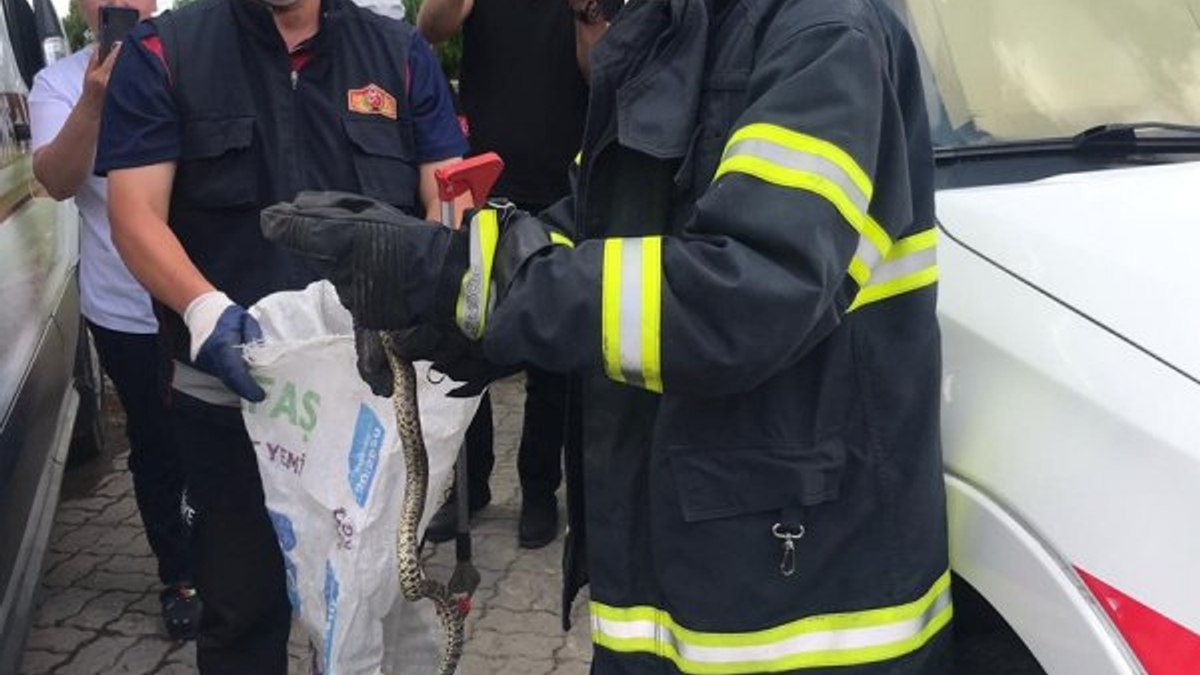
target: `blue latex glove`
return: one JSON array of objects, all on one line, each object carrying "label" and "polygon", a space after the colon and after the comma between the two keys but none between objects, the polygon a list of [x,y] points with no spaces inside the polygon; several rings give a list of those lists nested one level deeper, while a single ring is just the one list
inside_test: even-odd
[{"label": "blue latex glove", "polygon": [[243,308],[234,303],[223,293],[214,290],[200,295],[191,302],[183,315],[191,336],[190,354],[195,366],[201,370],[217,377],[237,395],[252,402],[259,402],[265,399],[265,392],[252,377],[241,353],[242,345],[262,339],[262,331],[256,320]]}]

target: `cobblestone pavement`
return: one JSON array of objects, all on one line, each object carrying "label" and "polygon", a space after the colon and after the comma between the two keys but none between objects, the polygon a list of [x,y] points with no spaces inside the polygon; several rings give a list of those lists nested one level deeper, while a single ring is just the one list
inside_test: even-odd
[{"label": "cobblestone pavement", "polygon": [[[23,659],[20,675],[185,675],[195,673],[195,643],[178,644],[165,638],[160,622],[154,561],[143,533],[124,456],[121,452],[82,489],[65,488],[66,495],[58,510],[44,572],[39,606]],[[468,643],[459,671],[465,675],[571,675],[587,673],[590,648],[584,602],[577,602],[573,630],[562,633],[559,617],[562,539],[540,550],[530,551],[516,547],[516,521],[520,504],[514,457],[521,427],[523,382],[512,378],[493,386],[496,464],[492,479],[493,503],[476,517],[474,545],[475,561],[483,578],[468,625]],[[290,647],[291,675],[308,675],[308,647],[296,629]],[[448,578],[453,560],[452,542],[434,551],[427,568],[435,578]],[[123,432],[117,428],[113,436],[124,444]]]}]

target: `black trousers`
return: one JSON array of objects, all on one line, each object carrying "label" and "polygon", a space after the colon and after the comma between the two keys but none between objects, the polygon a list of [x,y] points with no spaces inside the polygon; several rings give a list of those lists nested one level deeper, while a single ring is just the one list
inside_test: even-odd
[{"label": "black trousers", "polygon": [[[546,502],[550,500],[562,479],[561,458],[566,420],[566,376],[530,367],[526,372],[526,398],[521,440],[518,452],[518,473],[523,499]],[[490,499],[489,478],[494,465],[492,413],[489,394],[485,394],[476,415],[468,429],[465,440],[468,462],[468,492],[470,505],[476,509]]]},{"label": "black trousers", "polygon": [[128,333],[108,329],[87,321],[103,369],[113,383],[126,415],[126,432],[130,447],[128,462],[133,481],[135,497],[150,546],[158,561],[158,576],[164,585],[190,583],[192,579],[189,545],[190,534],[182,514],[182,497],[185,486],[184,469],[166,417],[163,381],[160,370],[155,366],[160,362],[156,335]]},{"label": "black trousers", "polygon": [[196,512],[193,524],[193,571],[203,608],[197,643],[197,664],[201,675],[287,675],[287,643],[291,620],[282,555],[264,504],[264,494],[252,446],[237,408],[210,405],[178,392],[172,392],[171,416],[189,478],[189,500]]}]

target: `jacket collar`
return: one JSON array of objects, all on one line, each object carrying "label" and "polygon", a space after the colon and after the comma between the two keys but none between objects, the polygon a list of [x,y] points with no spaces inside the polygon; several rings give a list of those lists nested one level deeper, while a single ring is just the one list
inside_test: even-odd
[{"label": "jacket collar", "polygon": [[592,62],[594,86],[604,90],[616,85],[616,106],[618,139],[622,145],[660,159],[683,157],[689,146],[697,119],[705,57],[708,28],[708,15],[704,0],[635,0],[624,8],[596,48]]}]

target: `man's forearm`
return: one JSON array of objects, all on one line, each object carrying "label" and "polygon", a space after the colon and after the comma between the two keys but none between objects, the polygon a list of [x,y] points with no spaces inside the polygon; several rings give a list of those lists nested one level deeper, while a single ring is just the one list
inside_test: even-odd
[{"label": "man's forearm", "polygon": [[[109,180],[109,212],[113,241],[129,270],[152,296],[182,315],[191,301],[201,294],[214,289],[213,285],[200,273],[165,220],[174,168],[172,164],[165,176],[160,173],[144,174],[150,167],[110,172]],[[165,178],[165,195],[157,194],[162,188]]]},{"label": "man's forearm", "polygon": [[474,0],[425,0],[418,13],[416,24],[419,31],[431,44],[441,43],[449,39],[459,31],[473,7]]},{"label": "man's forearm", "polygon": [[442,223],[442,213],[435,173],[438,168],[460,162],[462,157],[452,157],[444,160],[422,164],[419,168],[420,179],[419,186],[420,200],[425,209],[425,219],[434,222],[445,224],[457,228],[462,221],[464,212],[474,205],[470,193],[464,193],[455,200],[452,223]]},{"label": "man's forearm", "polygon": [[82,99],[68,116],[63,126],[53,141],[41,147],[34,153],[33,162],[34,175],[52,197],[60,201],[74,196],[92,171],[100,122],[99,108]]},{"label": "man's forearm", "polygon": [[114,217],[113,240],[127,266],[135,277],[154,297],[182,315],[191,301],[201,294],[214,289],[195,266],[165,222],[154,218],[135,218],[125,221],[125,225],[118,226]]}]

